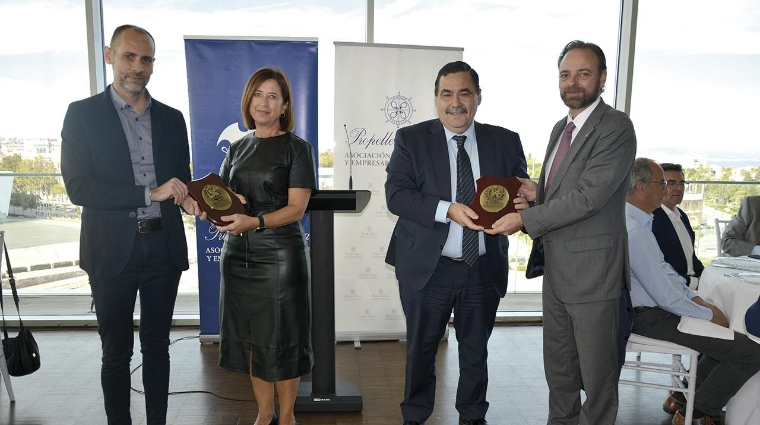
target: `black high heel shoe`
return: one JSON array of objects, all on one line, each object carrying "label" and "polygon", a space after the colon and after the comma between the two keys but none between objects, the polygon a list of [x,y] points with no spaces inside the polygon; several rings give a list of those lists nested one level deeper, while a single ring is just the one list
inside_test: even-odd
[{"label": "black high heel shoe", "polygon": [[279,423],[279,418],[277,412],[275,412],[273,416],[271,422],[270,420],[270,425],[278,425]]}]

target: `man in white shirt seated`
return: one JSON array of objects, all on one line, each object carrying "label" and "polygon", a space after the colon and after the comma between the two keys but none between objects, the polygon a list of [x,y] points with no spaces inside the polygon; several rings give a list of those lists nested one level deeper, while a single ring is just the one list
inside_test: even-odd
[{"label": "man in white shirt seated", "polygon": [[[752,341],[745,335],[735,332],[733,340],[706,337],[682,333],[677,328],[682,316],[704,319],[721,326],[728,327],[726,316],[715,306],[705,301],[687,286],[687,282],[666,262],[651,231],[652,212],[659,207],[667,185],[662,168],[653,161],[645,158],[637,158],[634,163],[628,186],[626,213],[631,274],[631,297],[634,308],[633,333],[686,346],[703,354],[698,364],[693,424],[708,425],[719,423],[722,409],[743,384],[760,370],[760,345]],[[663,409],[674,414],[672,424],[683,425],[685,421],[685,399],[682,393],[678,392],[670,396],[663,405]]]},{"label": "man in white shirt seated", "polygon": [[680,164],[661,163],[667,184],[665,193],[662,200],[662,206],[653,211],[652,231],[664,256],[665,261],[670,264],[678,274],[689,280],[689,286],[693,289],[697,288],[699,278],[704,268],[694,249],[695,235],[687,214],[677,206],[682,203],[687,183]]}]

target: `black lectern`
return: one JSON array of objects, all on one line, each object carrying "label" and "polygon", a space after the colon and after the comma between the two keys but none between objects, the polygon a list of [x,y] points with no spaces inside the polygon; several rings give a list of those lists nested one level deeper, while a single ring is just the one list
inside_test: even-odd
[{"label": "black lectern", "polygon": [[367,205],[372,193],[367,190],[327,190],[317,192],[310,200],[307,209],[310,213],[311,243],[312,322],[314,357],[315,363],[312,373],[312,382],[301,383],[295,405],[295,412],[311,412],[362,411],[363,406],[362,396],[352,383],[336,383],[335,372],[335,308],[334,285],[335,276],[334,253],[334,211],[361,212]]}]

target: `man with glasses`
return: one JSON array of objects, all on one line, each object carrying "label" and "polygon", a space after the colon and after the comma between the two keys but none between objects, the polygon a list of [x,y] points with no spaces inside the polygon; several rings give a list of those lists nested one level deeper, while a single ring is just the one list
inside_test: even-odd
[{"label": "man with glasses", "polygon": [[[760,369],[760,346],[741,333],[733,332],[733,340],[694,335],[682,332],[677,328],[683,316],[706,320],[723,327],[728,328],[726,316],[718,308],[699,297],[696,292],[688,287],[686,279],[677,274],[665,260],[651,231],[653,211],[659,207],[666,192],[667,182],[662,168],[648,158],[636,158],[628,184],[627,201],[625,208],[628,239],[631,280],[631,299],[635,310],[632,332],[643,336],[676,343],[703,353],[698,365],[692,425],[711,425],[721,418],[722,409],[730,398]],[[673,425],[685,425],[685,399],[682,393],[676,391],[666,403],[674,407]]]},{"label": "man with glasses", "polygon": [[700,277],[704,268],[696,253],[694,246],[695,240],[695,235],[687,214],[677,206],[683,201],[686,183],[681,164],[663,163],[660,165],[664,172],[666,183],[666,191],[663,197],[661,207],[654,210],[653,217],[652,231],[663,254],[666,262],[671,265],[676,272],[687,280],[690,287],[696,289]]}]

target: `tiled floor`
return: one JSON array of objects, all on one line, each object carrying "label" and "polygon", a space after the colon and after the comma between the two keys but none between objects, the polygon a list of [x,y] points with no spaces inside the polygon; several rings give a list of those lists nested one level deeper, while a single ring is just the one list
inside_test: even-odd
[{"label": "tiled floor", "polygon": [[[34,330],[34,334],[41,349],[42,368],[31,376],[12,379],[17,401],[9,404],[5,387],[0,383],[0,425],[57,425],[106,423],[99,380],[100,346],[96,330]],[[218,425],[253,424],[257,411],[247,375],[225,371],[216,365],[218,345],[198,343],[198,328],[179,327],[173,330],[172,339],[187,337],[173,344],[170,351],[172,360],[171,391],[179,394],[169,396],[169,423],[177,425]],[[489,424],[546,424],[548,392],[543,375],[540,326],[496,326],[490,344],[489,370],[490,376],[488,398],[491,404],[488,415]],[[364,342],[360,350],[355,350],[353,343],[338,343],[336,350],[338,380],[354,383],[363,395],[364,407],[362,413],[300,413],[296,415],[300,425],[333,424],[393,425],[402,422],[398,404],[402,397],[406,347],[402,341]],[[441,343],[437,362],[438,384],[436,407],[428,425],[456,424],[458,415],[454,407],[457,378],[457,342],[452,328],[450,338]],[[659,409],[667,393],[663,390],[621,386],[618,425],[669,424],[671,419]],[[133,424],[145,424],[142,394],[132,393]],[[133,387],[141,388],[140,369],[133,376]],[[139,366],[140,356],[137,348],[133,367]],[[223,399],[204,392],[210,392],[233,400]]]}]

